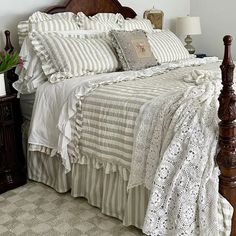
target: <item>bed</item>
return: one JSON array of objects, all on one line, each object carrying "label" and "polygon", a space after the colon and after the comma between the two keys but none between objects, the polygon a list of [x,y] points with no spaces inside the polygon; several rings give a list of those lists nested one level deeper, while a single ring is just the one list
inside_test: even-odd
[{"label": "bed", "polygon": [[[179,65],[171,64],[172,68],[167,70],[170,77],[170,81],[167,86],[165,80],[166,75],[158,71],[159,75],[145,79],[137,86],[133,80],[125,80],[127,76],[134,76],[134,81],[137,75],[129,72],[122,78],[123,82],[119,84],[115,75],[110,86],[99,86],[104,83],[104,78],[97,76],[96,80],[98,85],[95,90],[91,90],[93,96],[85,96],[80,108],[75,107],[84,111],[82,119],[78,114],[73,117],[73,124],[78,131],[81,126],[80,122],[83,118],[83,128],[81,136],[69,143],[64,138],[60,143],[65,146],[64,142],[73,148],[68,149],[70,160],[70,170],[65,172],[65,164],[58,153],[48,146],[38,145],[32,142],[24,148],[27,153],[28,175],[29,179],[40,182],[50,186],[61,193],[71,190],[72,197],[85,197],[91,205],[99,207],[104,214],[115,217],[123,221],[123,225],[133,225],[139,228],[143,228],[144,219],[149,202],[149,215],[146,219],[147,225],[151,226],[152,232],[146,227],[145,233],[152,235],[160,235],[160,231],[155,231],[155,224],[165,224],[166,213],[162,212],[163,220],[152,214],[156,204],[156,191],[151,192],[142,182],[134,182],[130,185],[130,167],[131,161],[126,160],[132,151],[132,139],[124,138],[122,142],[116,134],[119,131],[115,125],[112,126],[113,132],[108,128],[115,122],[115,115],[119,120],[117,126],[125,123],[123,132],[127,133],[128,137],[142,106],[145,119],[150,122],[148,114],[158,107],[160,102],[155,100],[144,107],[142,105],[159,93],[159,101],[166,91],[171,92],[170,102],[177,87],[184,90],[188,89],[174,77],[178,74],[181,78],[186,74],[191,74],[191,67],[183,68]],[[219,125],[219,143],[217,161],[221,172],[219,184],[219,191],[231,204],[235,206],[235,145],[235,97],[232,85],[234,65],[232,61],[230,50],[232,39],[229,35],[224,38],[225,48],[225,56],[221,67],[223,89],[219,98],[220,104],[218,115],[221,121]],[[78,1],[70,0],[64,5],[49,8],[46,12],[52,14],[60,12],[83,12],[87,15],[93,15],[104,12],[120,13],[126,18],[133,18],[137,15],[131,8],[121,6],[117,0],[97,1]],[[69,108],[62,105],[64,101],[60,101],[58,94],[62,97],[69,97],[64,81],[56,85],[42,85],[39,90],[48,99],[53,100],[58,96],[59,107],[72,112]],[[109,109],[117,110],[119,106],[126,108],[127,116],[134,115],[128,120],[122,120],[121,114],[112,114]],[[23,138],[28,140],[29,114],[28,119],[23,126]],[[105,116],[109,117],[104,126],[96,127],[98,118]],[[233,215],[231,235],[236,235],[235,218]],[[112,155],[122,158],[110,161],[112,148],[117,150]],[[139,152],[143,151],[141,138],[140,143],[136,142]],[[147,70],[137,76],[145,77],[145,73],[150,74],[155,72]],[[211,65],[202,65],[201,70],[212,69]],[[145,127],[144,116],[139,121],[140,127]],[[31,128],[39,125],[36,119],[31,122]],[[142,93],[142,88],[148,89],[149,97]],[[130,105],[123,99],[129,93]],[[162,106],[163,112],[168,109],[164,100]],[[167,112],[159,119],[165,122]],[[67,84],[73,87],[75,82],[70,80]],[[154,142],[148,138],[150,133],[146,133],[147,137],[146,142]],[[62,127],[67,125],[59,120],[58,124]],[[119,100],[119,105],[113,105],[114,100]],[[93,133],[95,138],[88,137],[88,133]],[[79,139],[81,143],[82,153],[78,146]],[[106,136],[106,141],[101,142],[102,136]],[[213,74],[201,74],[207,78]],[[178,232],[165,228],[166,232]],[[146,186],[150,186],[150,179],[147,180]],[[143,171],[142,166],[136,170],[136,175],[138,170]],[[131,95],[130,93],[127,88],[133,88]],[[39,108],[34,106],[35,114]],[[42,100],[40,104],[45,104],[46,100]],[[156,142],[163,142],[156,137]],[[117,90],[124,91],[118,95]],[[190,108],[189,100],[185,102]],[[156,189],[163,187],[157,184]],[[115,142],[109,144],[109,139]],[[27,96],[22,100],[28,101]],[[192,232],[199,232],[194,228]],[[200,92],[194,90],[193,94]],[[137,99],[131,99],[135,95]],[[117,147],[117,143],[123,144]],[[152,219],[156,220],[153,225]],[[95,102],[99,100],[99,105]],[[197,135],[192,137],[197,139]],[[178,72],[174,69],[179,68]],[[102,159],[97,158],[101,155]],[[103,148],[105,143],[107,147]]]}]

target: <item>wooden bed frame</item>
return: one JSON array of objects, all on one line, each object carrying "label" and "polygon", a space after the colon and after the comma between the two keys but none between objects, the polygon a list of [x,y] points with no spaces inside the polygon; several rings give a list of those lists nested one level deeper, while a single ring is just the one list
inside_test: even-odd
[{"label": "wooden bed frame", "polygon": [[[224,37],[225,52],[224,50],[224,58],[221,66],[222,74],[222,82],[223,88],[220,94],[219,99],[220,107],[219,105],[218,115],[220,120],[219,125],[219,151],[216,159],[221,172],[219,179],[219,191],[231,204],[236,209],[236,121],[236,96],[233,87],[233,79],[235,66],[232,59],[231,52],[232,37],[228,35]],[[135,11],[131,8],[122,6],[118,0],[69,0],[63,5],[59,5],[48,8],[45,12],[51,14],[70,11],[76,13],[81,11],[90,16],[94,15],[97,13],[121,13],[126,18],[134,18],[136,15]],[[8,51],[12,51],[14,49],[11,43],[10,36],[10,32],[6,30],[6,45],[5,49]],[[236,236],[236,211],[235,209],[232,221],[232,225],[231,236]]]}]

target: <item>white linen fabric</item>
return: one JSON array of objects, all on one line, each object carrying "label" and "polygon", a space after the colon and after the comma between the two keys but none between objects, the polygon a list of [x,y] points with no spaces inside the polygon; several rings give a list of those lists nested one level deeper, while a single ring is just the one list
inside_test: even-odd
[{"label": "white linen fabric", "polygon": [[36,52],[40,59],[42,63],[42,67],[46,76],[47,76],[49,81],[53,83],[76,76],[80,76],[85,75],[102,73],[115,71],[119,69],[119,63],[113,48],[109,40],[104,39],[100,38],[96,39],[82,39],[66,37],[63,37],[59,35],[43,34],[36,32],[32,32],[29,36]]},{"label": "white linen fabric", "polygon": [[[134,162],[145,162],[144,167],[149,180],[150,171],[155,175],[152,176],[153,182],[151,194],[143,230],[148,235],[212,235],[219,235],[219,219],[216,219],[217,213],[217,207],[219,199],[218,190],[218,180],[219,170],[215,163],[214,159],[217,147],[218,127],[217,111],[218,105],[218,94],[221,87],[219,74],[206,72],[204,76],[204,72],[200,71],[196,77],[196,71],[192,73],[192,81],[184,80],[195,84],[186,91],[182,91],[166,96],[161,99],[155,99],[143,109],[142,122],[139,117],[140,124],[138,125],[137,138],[139,144],[142,138],[142,147],[136,144],[134,148],[139,157],[134,161],[132,167],[135,167]],[[144,145],[148,145],[149,149],[143,150]],[[153,120],[154,124],[151,125],[147,121]],[[206,77],[202,81],[198,78],[203,76]],[[152,125],[156,128],[150,130]],[[141,161],[140,154],[144,160]],[[143,138],[142,135],[150,138]],[[161,112],[152,112],[157,110]]]},{"label": "white linen fabric", "polygon": [[138,30],[143,30],[147,32],[152,31],[153,29],[153,27],[150,21],[151,20],[145,19],[126,19],[128,20],[123,20],[121,23],[121,27],[123,30],[130,31],[136,30],[140,29]]},{"label": "white linen fabric", "polygon": [[153,53],[155,57],[159,63],[170,62],[190,58],[191,56],[183,45],[181,41],[177,37],[175,34],[168,30],[161,30],[163,31],[148,32],[147,35]]},{"label": "white linen fabric", "polygon": [[74,30],[78,30],[79,28],[76,21],[77,17],[74,13],[70,12],[66,12],[54,14],[47,14],[42,12],[36,11],[33,15],[29,17],[29,30],[31,31],[35,30],[44,32],[51,31],[61,31]]},{"label": "white linen fabric", "polygon": [[19,79],[15,82],[13,83],[13,87],[21,94],[27,94],[34,93],[38,87],[44,83],[47,79],[43,71],[41,62],[39,58],[36,54],[28,37],[26,37],[23,44],[21,48],[20,55],[24,62],[23,65],[23,69],[19,64],[16,68],[16,74],[18,75]]},{"label": "white linen fabric", "polygon": [[79,12],[77,13],[78,19],[78,24],[81,29],[90,30],[109,31],[113,29],[113,30],[117,30],[120,29],[120,25],[121,23],[124,19],[122,15],[118,13],[117,14],[109,13],[99,13],[91,17],[87,17],[83,12]]}]

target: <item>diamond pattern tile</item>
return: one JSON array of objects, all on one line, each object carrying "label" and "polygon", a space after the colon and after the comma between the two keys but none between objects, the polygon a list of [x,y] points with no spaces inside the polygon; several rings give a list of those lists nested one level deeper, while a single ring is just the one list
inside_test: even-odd
[{"label": "diamond pattern tile", "polygon": [[33,182],[30,182],[21,187],[0,195],[0,236],[35,236],[39,235],[48,236],[127,236],[139,236],[143,235],[142,232],[134,227],[124,227],[120,221],[114,218],[103,215],[99,209],[91,206],[87,203],[86,199],[80,198],[72,198],[69,193],[63,194],[59,194],[52,189],[42,184]]}]

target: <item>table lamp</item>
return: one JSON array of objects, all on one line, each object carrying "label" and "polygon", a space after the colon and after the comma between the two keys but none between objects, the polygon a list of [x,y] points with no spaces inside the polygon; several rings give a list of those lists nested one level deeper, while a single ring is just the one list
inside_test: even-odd
[{"label": "table lamp", "polygon": [[201,34],[201,30],[200,19],[199,17],[195,17],[187,16],[185,17],[181,17],[177,18],[176,30],[179,35],[187,35],[187,37],[185,39],[185,43],[186,43],[185,47],[188,51],[190,54],[194,54],[195,50],[195,48],[191,45],[192,41],[192,37],[191,39],[190,35],[197,35]]}]

